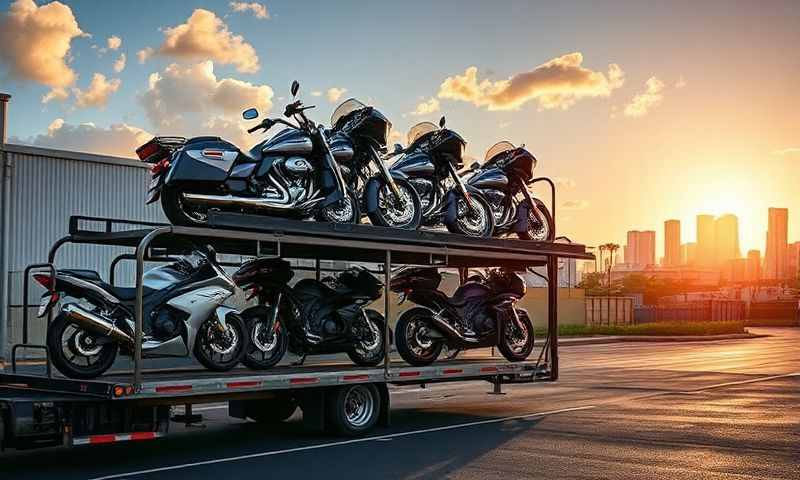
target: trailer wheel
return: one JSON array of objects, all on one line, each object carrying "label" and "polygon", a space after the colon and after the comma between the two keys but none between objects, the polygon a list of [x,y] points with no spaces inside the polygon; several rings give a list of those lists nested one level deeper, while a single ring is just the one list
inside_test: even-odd
[{"label": "trailer wheel", "polygon": [[283,397],[279,398],[266,400],[261,400],[251,403],[247,411],[247,416],[258,423],[267,424],[273,424],[282,422],[289,419],[293,415],[297,409],[298,405],[295,399],[290,397]]},{"label": "trailer wheel", "polygon": [[336,433],[347,436],[359,436],[370,430],[378,421],[381,411],[381,399],[377,388],[371,384],[359,384],[340,387],[334,390],[326,397],[327,405],[327,419],[332,430]]}]

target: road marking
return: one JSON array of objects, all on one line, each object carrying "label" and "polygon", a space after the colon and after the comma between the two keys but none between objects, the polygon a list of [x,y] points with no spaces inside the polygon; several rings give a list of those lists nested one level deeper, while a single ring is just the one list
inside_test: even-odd
[{"label": "road marking", "polygon": [[783,378],[796,377],[800,376],[800,372],[793,373],[790,373],[744,380],[727,382],[708,386],[701,387],[677,393],[686,394],[699,393],[706,390],[748,384],[774,380]]},{"label": "road marking", "polygon": [[286,449],[263,452],[239,456],[216,459],[136,471],[97,477],[89,480],[106,480],[131,477],[207,465],[232,462],[252,459],[333,447],[375,441],[386,441],[392,439],[428,433],[458,429],[517,420],[522,420],[569,412],[593,409],[595,405],[583,406],[498,418],[430,428],[355,439]]}]

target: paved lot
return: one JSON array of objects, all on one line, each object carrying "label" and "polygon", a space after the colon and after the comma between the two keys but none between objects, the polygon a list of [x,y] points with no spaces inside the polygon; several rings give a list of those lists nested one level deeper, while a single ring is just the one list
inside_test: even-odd
[{"label": "paved lot", "polygon": [[156,442],[99,447],[8,453],[0,457],[0,478],[133,478],[137,479],[258,478],[460,478],[467,479],[504,478],[800,478],[800,329],[775,329],[758,331],[774,335],[766,338],[697,343],[629,343],[576,346],[562,349],[562,379],[556,384],[506,386],[506,396],[487,395],[489,384],[442,384],[425,389],[399,388],[393,392],[393,427],[376,430],[373,437],[351,441],[305,434],[296,418],[276,430],[267,430],[255,424],[228,419],[222,406],[206,405],[203,428],[175,428],[170,437]]}]

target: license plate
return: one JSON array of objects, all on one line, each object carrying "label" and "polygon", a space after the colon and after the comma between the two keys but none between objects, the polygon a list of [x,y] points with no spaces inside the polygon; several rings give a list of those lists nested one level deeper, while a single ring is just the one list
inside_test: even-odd
[{"label": "license plate", "polygon": [[51,297],[50,294],[45,294],[41,299],[37,314],[37,317],[42,317],[46,314],[48,309],[50,305],[50,301]]}]

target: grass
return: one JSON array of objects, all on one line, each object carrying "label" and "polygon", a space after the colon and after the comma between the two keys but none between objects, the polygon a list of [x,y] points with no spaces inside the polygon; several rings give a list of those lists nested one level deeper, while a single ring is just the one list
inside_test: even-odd
[{"label": "grass", "polygon": [[[624,326],[598,326],[576,325],[559,325],[559,337],[603,335],[624,336],[693,336],[712,335],[745,333],[743,321],[710,321],[708,322],[663,322]],[[546,335],[547,330],[543,328],[537,328],[534,335],[540,338]]]}]

